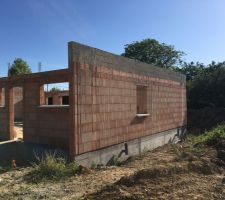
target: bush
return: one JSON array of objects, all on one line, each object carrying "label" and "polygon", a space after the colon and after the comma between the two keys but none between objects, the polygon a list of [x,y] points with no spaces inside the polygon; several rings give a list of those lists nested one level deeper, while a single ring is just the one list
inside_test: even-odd
[{"label": "bush", "polygon": [[225,123],[222,123],[224,124],[219,125],[216,127],[209,131],[207,131],[202,134],[198,136],[194,136],[192,135],[188,136],[187,140],[193,144],[199,143],[203,143],[208,141],[215,137],[217,137],[224,138],[225,140]]},{"label": "bush", "polygon": [[32,180],[36,182],[36,181],[45,180],[58,180],[63,179],[76,174],[82,173],[84,170],[84,168],[76,163],[77,162],[66,163],[66,159],[62,157],[56,157],[55,154],[46,153],[45,156],[40,159],[39,157],[38,160],[38,164],[34,163],[31,171],[30,174],[32,176]]}]

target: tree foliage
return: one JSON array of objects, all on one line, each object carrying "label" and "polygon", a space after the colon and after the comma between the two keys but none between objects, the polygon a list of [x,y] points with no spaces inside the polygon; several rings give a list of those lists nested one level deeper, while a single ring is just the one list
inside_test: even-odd
[{"label": "tree foliage", "polygon": [[16,58],[13,63],[10,67],[8,72],[8,76],[12,77],[15,76],[19,76],[19,75],[32,73],[31,69],[27,63],[27,62],[20,58]]},{"label": "tree foliage", "polygon": [[181,68],[177,68],[176,71],[179,71],[187,76],[187,91],[188,107],[196,109],[196,108],[211,107],[225,107],[225,62],[223,62],[215,63],[214,60],[211,64],[207,65],[198,62],[196,63],[193,62],[189,63],[185,63]]},{"label": "tree foliage", "polygon": [[181,64],[182,62],[182,57],[184,54],[183,52],[176,50],[175,50],[174,46],[165,44],[166,43],[161,43],[154,39],[145,39],[139,42],[137,41],[130,44],[125,45],[125,52],[121,55],[123,56],[141,61],[146,63],[155,65],[159,67],[166,68],[172,68],[173,66],[177,66]]},{"label": "tree foliage", "polygon": [[50,91],[51,92],[59,92],[60,90],[61,89],[56,86],[55,86],[51,88]]},{"label": "tree foliage", "polygon": [[170,69],[174,71],[180,72],[186,75],[187,83],[187,94],[188,108],[218,107],[225,107],[225,62],[215,63],[217,62],[212,61],[212,63],[208,65],[198,62],[191,62],[189,63],[181,61],[184,53],[175,49],[174,46],[161,43],[156,40],[152,39],[146,39],[139,42],[134,42],[130,44],[125,45],[125,52],[121,55],[123,56],[142,61],[159,67],[166,68]]}]

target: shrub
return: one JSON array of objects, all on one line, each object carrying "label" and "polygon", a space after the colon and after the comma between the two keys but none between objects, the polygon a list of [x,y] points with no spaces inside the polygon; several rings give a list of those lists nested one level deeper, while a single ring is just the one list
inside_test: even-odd
[{"label": "shrub", "polygon": [[191,143],[193,144],[202,143],[206,142],[215,137],[217,137],[224,138],[225,140],[225,123],[218,125],[217,127],[212,129],[212,130],[204,132],[204,133],[198,136],[194,136],[192,135],[188,136],[187,140]]},{"label": "shrub", "polygon": [[223,123],[214,128],[209,131],[205,131],[204,133],[197,136],[193,135],[189,135],[187,138],[187,141],[190,145],[190,149],[189,147],[190,152],[194,154],[195,155],[200,156],[207,152],[208,147],[207,149],[206,144],[207,146],[209,141],[214,141],[213,139],[217,138],[218,139],[225,139],[225,123]]}]

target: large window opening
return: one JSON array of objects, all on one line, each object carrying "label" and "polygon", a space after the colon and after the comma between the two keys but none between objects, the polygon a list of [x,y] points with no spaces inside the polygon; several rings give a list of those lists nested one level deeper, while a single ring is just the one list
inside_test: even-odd
[{"label": "large window opening", "polygon": [[60,83],[56,83],[44,84],[42,88],[41,86],[41,101],[40,105],[53,106],[62,106],[69,105],[69,83],[67,82],[64,82]]},{"label": "large window opening", "polygon": [[4,107],[5,105],[5,88],[0,88],[0,107]]},{"label": "large window opening", "polygon": [[147,86],[139,85],[138,84],[136,88],[137,92],[137,114],[145,114],[149,113],[147,111]]},{"label": "large window opening", "polygon": [[53,105],[53,97],[47,97],[47,105]]},{"label": "large window opening", "polygon": [[62,96],[62,105],[69,105],[69,96]]}]

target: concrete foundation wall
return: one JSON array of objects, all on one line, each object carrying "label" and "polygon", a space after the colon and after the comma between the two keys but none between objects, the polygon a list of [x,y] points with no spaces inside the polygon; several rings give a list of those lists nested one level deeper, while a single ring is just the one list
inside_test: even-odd
[{"label": "concrete foundation wall", "polygon": [[179,129],[174,129],[167,131],[148,136],[147,136],[132,140],[126,142],[127,148],[127,155],[125,152],[125,143],[123,143],[115,145],[105,148],[90,152],[79,155],[75,157],[75,160],[79,162],[81,164],[85,166],[90,166],[94,164],[100,164],[105,165],[110,164],[112,163],[114,158],[117,158],[121,160],[125,159],[130,156],[138,155],[149,150],[152,150],[158,147],[168,143],[172,143],[177,140],[179,136],[178,135]]}]

